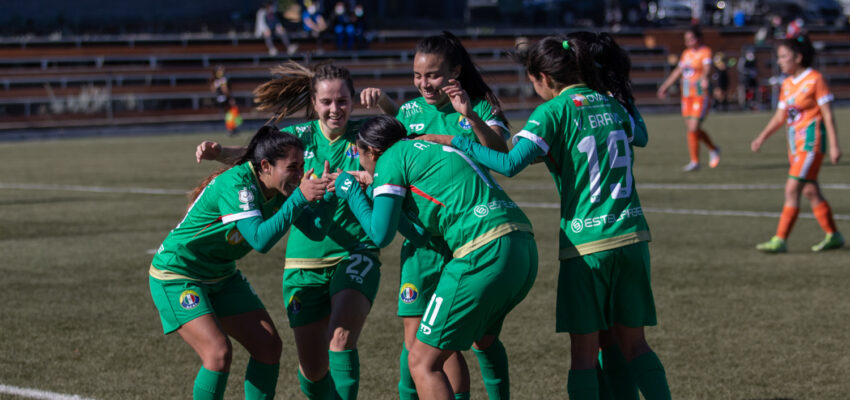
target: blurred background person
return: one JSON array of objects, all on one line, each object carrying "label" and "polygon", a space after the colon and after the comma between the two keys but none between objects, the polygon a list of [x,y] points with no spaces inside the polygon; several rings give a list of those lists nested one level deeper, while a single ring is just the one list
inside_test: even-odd
[{"label": "blurred background person", "polygon": [[321,14],[317,3],[309,0],[304,1],[305,8],[302,14],[302,20],[303,28],[308,35],[316,40],[316,44],[317,52],[323,52],[322,43],[322,34],[328,27],[327,23]]},{"label": "blurred background person", "polygon": [[240,114],[236,102],[231,93],[224,66],[219,65],[214,70],[211,79],[211,90],[215,95],[216,104],[220,107],[225,110],[225,126],[229,135],[235,135],[239,126],[242,124],[243,120]]},{"label": "blurred background person", "polygon": [[263,37],[266,45],[268,49],[269,55],[273,56],[277,55],[278,51],[273,42],[273,34],[277,35],[284,45],[288,55],[294,54],[297,49],[297,45],[291,43],[288,34],[280,20],[277,17],[277,11],[273,3],[267,1],[258,10],[256,15],[255,30],[255,37]]},{"label": "blurred background person", "polygon": [[336,48],[339,50],[352,50],[354,46],[354,26],[351,20],[351,15],[348,11],[345,4],[340,1],[335,4],[332,18],[331,18],[336,44]]},{"label": "blurred background person", "polygon": [[728,109],[729,72],[727,66],[727,61],[723,52],[719,52],[714,55],[713,64],[714,67],[711,74],[712,93],[714,100],[713,105],[713,109],[725,111]]}]

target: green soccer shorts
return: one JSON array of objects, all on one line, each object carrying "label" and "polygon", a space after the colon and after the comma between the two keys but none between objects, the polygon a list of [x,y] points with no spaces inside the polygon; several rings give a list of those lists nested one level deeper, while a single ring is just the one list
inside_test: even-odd
[{"label": "green soccer shorts", "polygon": [[158,280],[149,276],[150,292],[155,305],[159,312],[164,334],[168,334],[176,330],[184,324],[204,314],[213,314],[218,317],[225,317],[240,314],[259,309],[265,309],[264,305],[241,272],[237,271],[234,275],[219,282],[209,284],[197,281],[187,280]]},{"label": "green soccer shorts", "polygon": [[433,237],[425,247],[416,247],[407,240],[404,241],[401,252],[401,273],[397,315],[401,317],[420,317],[424,314],[427,304],[437,285],[443,268],[452,258],[452,253],[443,239],[438,237]]},{"label": "green soccer shorts", "polygon": [[531,233],[517,231],[493,240],[465,256],[451,260],[444,268],[434,293],[430,298],[417,333],[417,340],[442,350],[468,350],[473,342],[487,335],[498,336],[505,317],[528,293],[536,277],[538,262],[538,256],[536,244]]},{"label": "green soccer shorts", "polygon": [[294,328],[307,325],[320,320],[331,314],[331,296],[345,289],[353,289],[363,294],[372,303],[376,297],[379,285],[381,263],[376,252],[364,252],[351,254],[337,265],[332,267],[311,269],[285,269],[283,275],[282,292],[290,327]]},{"label": "green soccer shorts", "polygon": [[578,334],[586,334],[611,329],[616,322],[631,328],[656,325],[656,315],[650,279],[650,258],[648,242],[640,242],[631,245],[590,254],[561,261],[558,281],[556,315],[556,331]]}]

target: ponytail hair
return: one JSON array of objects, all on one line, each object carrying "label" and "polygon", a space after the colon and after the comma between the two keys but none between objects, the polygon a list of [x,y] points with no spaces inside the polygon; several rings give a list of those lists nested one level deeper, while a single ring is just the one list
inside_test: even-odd
[{"label": "ponytail hair", "polygon": [[484,99],[490,104],[494,115],[502,119],[507,124],[508,120],[504,114],[499,99],[487,84],[465,48],[457,37],[448,31],[444,31],[439,35],[429,36],[422,39],[416,44],[416,53],[442,55],[450,70],[460,65],[460,73],[457,79],[461,86],[467,93],[471,99]]},{"label": "ponytail hair", "polygon": [[813,65],[815,56],[815,50],[813,44],[806,35],[802,34],[795,37],[783,39],[779,42],[778,46],[784,46],[796,55],[802,55],[801,66],[805,68],[809,68]]},{"label": "ponytail hair", "polygon": [[233,166],[240,165],[246,162],[251,162],[255,172],[258,171],[262,160],[268,160],[273,166],[280,158],[286,158],[292,150],[303,152],[305,148],[302,142],[295,136],[285,132],[281,132],[276,126],[270,125],[263,125],[255,134],[251,139],[243,155],[233,164],[220,169],[214,172],[201,181],[193,190],[191,194],[191,201],[194,202],[207,185],[216,177]]},{"label": "ponytail hair", "polygon": [[407,138],[407,132],[403,124],[393,117],[385,115],[380,115],[365,120],[360,127],[356,140],[357,146],[363,148],[373,148],[380,154],[384,152],[394,144],[403,139]]},{"label": "ponytail hair", "polygon": [[588,44],[588,50],[593,58],[593,65],[597,70],[601,83],[605,88],[605,92],[608,92],[625,107],[630,114],[634,114],[634,100],[630,78],[631,62],[628,53],[618,45],[613,36],[605,32],[598,33],[583,31],[569,33],[566,37],[581,39]]},{"label": "ponytail hair", "polygon": [[589,42],[587,38],[575,36],[556,35],[546,37],[524,49],[520,49],[512,53],[512,58],[525,67],[528,73],[537,79],[541,79],[541,74],[546,74],[558,84],[565,87],[573,84],[584,83],[590,88],[601,93],[608,92],[594,65],[594,59],[591,46],[594,42]]},{"label": "ponytail hair", "polygon": [[346,68],[336,66],[330,63],[324,63],[311,67],[307,67],[292,61],[288,61],[271,69],[271,73],[277,76],[254,89],[253,94],[257,110],[262,111],[270,111],[274,114],[269,122],[275,123],[292,114],[306,108],[306,119],[315,119],[319,117],[313,107],[316,85],[319,81],[339,79],[345,82],[353,98],[355,92],[350,73]]}]

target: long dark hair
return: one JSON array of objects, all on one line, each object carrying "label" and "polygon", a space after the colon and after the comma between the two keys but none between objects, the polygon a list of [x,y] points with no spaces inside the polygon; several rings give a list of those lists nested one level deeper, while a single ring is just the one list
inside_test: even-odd
[{"label": "long dark hair", "polygon": [[379,115],[366,120],[361,124],[356,141],[357,146],[363,148],[373,148],[379,155],[399,141],[408,137],[407,132],[403,124],[393,117],[384,115]]},{"label": "long dark hair", "polygon": [[813,44],[806,35],[801,34],[793,38],[787,38],[780,41],[777,47],[780,46],[784,46],[790,50],[795,55],[801,55],[802,59],[800,64],[805,68],[809,68],[813,65],[815,56],[815,50]]},{"label": "long dark hair", "polygon": [[507,123],[499,99],[484,80],[478,68],[473,62],[467,51],[458,38],[448,31],[444,31],[439,35],[428,36],[422,39],[416,44],[416,53],[442,55],[450,70],[460,65],[460,73],[457,79],[462,87],[467,93],[471,99],[484,99],[489,103],[493,111],[493,115],[497,116]]},{"label": "long dark hair", "polygon": [[253,90],[254,101],[259,111],[271,111],[274,115],[271,120],[275,123],[288,116],[306,107],[306,115],[308,119],[315,119],[319,117],[313,108],[312,101],[315,96],[316,85],[319,81],[340,79],[346,83],[352,98],[355,94],[354,85],[350,73],[346,68],[327,63],[320,64],[310,67],[304,66],[293,61],[289,61],[271,69],[272,74],[277,76],[273,79],[260,85]]},{"label": "long dark hair", "polygon": [[615,40],[609,33],[603,32],[599,33],[584,31],[569,33],[566,37],[580,39],[589,44],[588,51],[591,55],[601,82],[609,93],[624,106],[630,114],[634,114],[634,101],[630,77],[631,63],[629,55]]},{"label": "long dark hair", "polygon": [[524,66],[529,74],[537,79],[541,79],[541,73],[548,75],[557,83],[564,86],[582,83],[596,91],[604,94],[607,90],[594,65],[594,59],[591,44],[585,38],[577,37],[570,37],[563,35],[547,36],[527,48],[518,50],[512,54],[513,59]]},{"label": "long dark hair", "polygon": [[[300,152],[304,151],[304,144],[295,136],[285,132],[281,132],[276,126],[270,125],[265,125],[258,130],[251,139],[244,153],[233,165],[239,165],[250,161],[255,171],[259,171],[262,159],[268,160],[273,166],[280,158],[286,158],[293,149]],[[192,202],[195,200],[209,183],[209,182],[232,166],[227,166],[214,172],[201,181],[193,190],[190,196]]]}]

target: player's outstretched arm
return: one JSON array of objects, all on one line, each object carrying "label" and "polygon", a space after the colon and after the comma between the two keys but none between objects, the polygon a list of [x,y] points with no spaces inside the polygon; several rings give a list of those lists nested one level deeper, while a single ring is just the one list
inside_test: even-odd
[{"label": "player's outstretched arm", "polygon": [[385,247],[391,243],[399,226],[403,197],[387,194],[382,194],[375,197],[372,205],[370,205],[368,199],[355,178],[346,172],[341,172],[335,183],[335,192],[337,196],[345,200],[367,234],[378,247]]},{"label": "player's outstretched arm", "polygon": [[498,173],[511,178],[533,162],[536,157],[545,155],[542,149],[532,141],[524,138],[519,138],[517,142],[509,153],[503,153],[481,145],[467,138],[457,136],[452,139],[452,145],[470,156],[473,160]]}]

